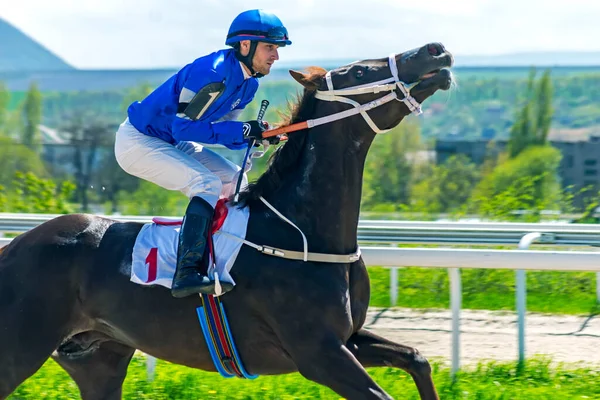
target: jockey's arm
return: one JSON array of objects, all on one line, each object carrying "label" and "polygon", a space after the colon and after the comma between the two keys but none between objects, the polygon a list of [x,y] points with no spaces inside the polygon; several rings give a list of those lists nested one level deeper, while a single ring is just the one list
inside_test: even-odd
[{"label": "jockey's arm", "polygon": [[244,142],[243,129],[243,123],[236,121],[226,121],[212,122],[207,119],[193,120],[186,116],[180,116],[179,113],[173,122],[172,130],[174,139],[178,141],[193,141],[210,144],[240,144]]},{"label": "jockey's arm", "polygon": [[243,112],[243,109],[240,109],[236,108],[218,120],[218,122],[225,121],[237,121]]}]

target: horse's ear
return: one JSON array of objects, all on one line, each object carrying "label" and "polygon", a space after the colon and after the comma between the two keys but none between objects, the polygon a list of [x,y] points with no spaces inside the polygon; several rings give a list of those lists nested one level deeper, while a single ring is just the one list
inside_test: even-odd
[{"label": "horse's ear", "polygon": [[290,75],[299,83],[303,86],[308,89],[313,90],[317,89],[319,85],[319,83],[315,81],[314,76],[311,74],[304,74],[304,73],[293,70],[289,70]]}]

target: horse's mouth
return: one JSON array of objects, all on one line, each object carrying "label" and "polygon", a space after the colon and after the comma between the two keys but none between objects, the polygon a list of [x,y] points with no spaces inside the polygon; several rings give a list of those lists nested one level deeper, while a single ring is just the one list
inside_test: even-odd
[{"label": "horse's mouth", "polygon": [[450,88],[453,79],[452,74],[449,68],[440,68],[425,74],[420,77],[417,84],[413,89],[417,92],[424,89],[434,86],[442,90],[447,90]]},{"label": "horse's mouth", "polygon": [[454,58],[452,54],[446,51],[441,45],[435,46],[428,46],[429,55],[433,57],[433,69],[421,75],[418,80],[418,84],[424,83],[428,86],[434,82],[440,83],[441,89],[445,89],[444,86],[451,84],[452,79],[452,75],[449,69],[454,65]]},{"label": "horse's mouth", "polygon": [[431,78],[438,74],[440,71],[440,69],[437,69],[433,71],[425,74],[421,76],[420,76],[418,80],[421,81]]}]

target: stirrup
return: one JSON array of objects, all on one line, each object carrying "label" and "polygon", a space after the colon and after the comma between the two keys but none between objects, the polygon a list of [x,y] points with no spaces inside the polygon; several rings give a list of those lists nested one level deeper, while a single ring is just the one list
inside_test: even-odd
[{"label": "stirrup", "polygon": [[213,281],[212,281],[206,276],[201,274],[194,270],[186,273],[179,277],[175,276],[173,282],[171,289],[172,297],[181,298],[200,293],[213,294],[215,286]]}]

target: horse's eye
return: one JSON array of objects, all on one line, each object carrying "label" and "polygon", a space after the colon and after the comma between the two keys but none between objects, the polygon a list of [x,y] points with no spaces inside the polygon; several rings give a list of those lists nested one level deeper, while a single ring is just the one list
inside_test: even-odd
[{"label": "horse's eye", "polygon": [[358,69],[355,74],[355,77],[359,79],[363,78],[365,73],[366,72],[362,69]]}]

